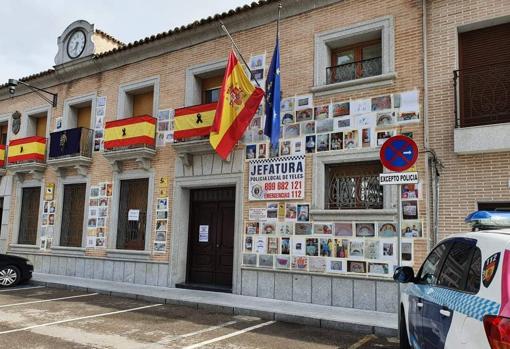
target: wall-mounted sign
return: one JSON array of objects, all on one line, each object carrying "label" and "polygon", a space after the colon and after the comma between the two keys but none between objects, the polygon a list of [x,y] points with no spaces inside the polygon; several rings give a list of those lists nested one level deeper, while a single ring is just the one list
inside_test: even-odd
[{"label": "wall-mounted sign", "polygon": [[305,155],[299,155],[297,156],[292,156],[264,159],[251,160],[249,163],[249,201],[272,200],[295,200],[304,199],[305,183]]},{"label": "wall-mounted sign", "polygon": [[139,221],[139,217],[140,211],[139,209],[129,209],[128,214],[128,221]]},{"label": "wall-mounted sign", "polygon": [[384,173],[379,175],[380,185],[404,184],[414,184],[418,183],[418,172],[403,172],[401,173]]},{"label": "wall-mounted sign", "polygon": [[44,200],[47,201],[52,201],[54,198],[54,194],[55,184],[53,183],[48,183],[46,186],[46,192],[45,190]]},{"label": "wall-mounted sign", "polygon": [[207,225],[200,225],[199,228],[199,242],[208,242],[209,240],[209,226]]}]

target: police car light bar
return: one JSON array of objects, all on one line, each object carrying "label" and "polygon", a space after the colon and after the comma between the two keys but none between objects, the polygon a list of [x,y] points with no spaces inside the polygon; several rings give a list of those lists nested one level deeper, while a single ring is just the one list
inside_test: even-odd
[{"label": "police car light bar", "polygon": [[470,223],[474,229],[478,230],[501,229],[506,228],[510,228],[510,212],[494,211],[475,211],[467,216],[465,219],[465,223]]}]

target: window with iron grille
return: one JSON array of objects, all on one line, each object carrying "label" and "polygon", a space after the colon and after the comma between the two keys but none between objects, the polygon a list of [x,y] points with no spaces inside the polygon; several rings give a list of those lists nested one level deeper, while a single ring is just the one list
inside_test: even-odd
[{"label": "window with iron grille", "polygon": [[327,79],[327,83],[329,84],[363,78],[382,74],[382,59],[381,38],[373,40],[341,47],[332,50],[331,66],[326,69]]},{"label": "window with iron grille", "polygon": [[382,166],[379,161],[371,161],[369,162],[359,162],[343,164],[336,164],[326,165],[326,170],[325,207],[328,209],[383,209],[383,188],[379,182],[379,174],[382,173]]}]

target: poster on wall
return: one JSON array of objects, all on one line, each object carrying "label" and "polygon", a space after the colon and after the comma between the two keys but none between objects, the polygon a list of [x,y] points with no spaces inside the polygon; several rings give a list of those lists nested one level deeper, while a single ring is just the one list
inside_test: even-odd
[{"label": "poster on wall", "polygon": [[304,199],[305,183],[305,155],[299,155],[297,156],[291,156],[266,159],[258,159],[249,161],[249,201],[274,200],[291,200]]}]

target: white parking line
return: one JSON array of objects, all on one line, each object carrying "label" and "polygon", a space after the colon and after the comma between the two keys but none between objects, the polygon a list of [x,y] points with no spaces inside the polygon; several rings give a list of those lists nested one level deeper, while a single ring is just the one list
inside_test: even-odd
[{"label": "white parking line", "polygon": [[0,290],[0,292],[8,292],[24,290],[33,289],[43,288],[47,286],[31,286],[33,287],[28,287],[14,288],[2,290]]},{"label": "white parking line", "polygon": [[248,332],[267,326],[274,324],[277,321],[269,321],[264,323],[263,323],[253,326],[222,336],[218,337],[205,341],[199,343],[184,347],[183,349],[192,349],[201,347],[210,344],[226,339],[243,334],[244,333]]},{"label": "white parking line", "polygon": [[0,335],[5,334],[24,331],[36,328],[48,326],[65,323],[75,321],[81,320],[101,317],[118,314],[130,312],[154,307],[163,305],[161,304],[153,304],[145,306],[139,307],[123,310],[105,313],[74,318],[70,319],[57,321],[43,324],[30,326],[22,328],[9,330],[0,332]]},{"label": "white parking line", "polygon": [[0,308],[4,308],[8,307],[24,305],[30,304],[41,303],[63,300],[76,298],[87,297],[91,296],[98,295],[98,293],[92,293],[88,294],[80,295],[64,297],[49,299],[33,301],[18,303],[8,304],[4,305],[0,305]]},{"label": "white parking line", "polygon": [[231,321],[227,322],[214,326],[181,335],[172,336],[165,338],[162,339],[157,342],[157,344],[163,344],[163,345],[171,343],[171,342],[197,335],[208,332],[228,326],[238,323],[238,321],[233,320],[235,321]]}]

